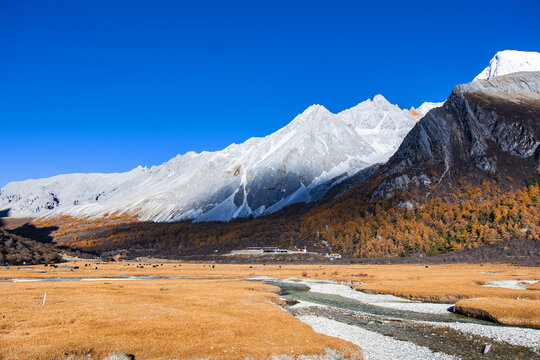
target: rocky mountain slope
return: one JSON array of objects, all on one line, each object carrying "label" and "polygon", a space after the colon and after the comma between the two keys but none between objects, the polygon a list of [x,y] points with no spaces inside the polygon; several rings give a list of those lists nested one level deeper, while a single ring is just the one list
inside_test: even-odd
[{"label": "rocky mountain slope", "polygon": [[[291,233],[296,236],[320,239],[336,251],[362,257],[424,256],[494,244],[502,241],[533,240],[535,249],[540,248],[540,209],[539,205],[540,163],[540,72],[518,72],[456,86],[443,106],[432,110],[415,125],[396,152],[387,163],[379,167],[368,177],[355,183],[344,192],[331,191],[325,199],[309,210],[298,222],[300,231]],[[535,252],[527,251],[527,256],[533,256]]]},{"label": "rocky mountain slope", "polygon": [[410,185],[423,187],[428,193],[431,187],[439,184],[458,185],[462,178],[482,180],[486,174],[498,174],[503,179],[510,178],[523,181],[527,177],[533,176],[538,164],[540,137],[540,72],[519,72],[457,86],[442,107],[430,111],[409,133],[394,156],[378,172],[375,176],[384,177],[370,196],[390,197],[395,191],[408,189]]},{"label": "rocky mountain slope", "polygon": [[37,217],[45,215],[67,215],[78,217],[125,213],[135,216],[138,220],[169,221],[192,219],[199,221],[228,221],[235,218],[269,214],[293,203],[316,200],[323,196],[329,188],[362,169],[376,163],[383,163],[393,154],[405,136],[423,114],[440,103],[427,103],[414,110],[403,110],[391,104],[380,94],[366,101],[335,115],[320,105],[311,106],[285,127],[265,138],[251,138],[241,145],[233,144],[221,151],[196,153],[192,152],[180,155],[161,165],[148,168],[139,167],[127,173],[111,174],[72,174],[55,176],[51,178],[10,183],[0,190],[0,209],[10,209],[11,217]]}]

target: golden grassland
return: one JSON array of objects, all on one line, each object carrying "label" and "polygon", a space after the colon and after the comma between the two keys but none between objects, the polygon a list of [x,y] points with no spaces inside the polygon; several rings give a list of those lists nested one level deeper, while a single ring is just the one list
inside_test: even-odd
[{"label": "golden grassland", "polygon": [[540,282],[539,282],[532,284],[528,285],[528,289],[531,290],[540,290]]},{"label": "golden grassland", "polygon": [[460,300],[455,306],[456,312],[469,316],[488,320],[504,324],[519,326],[535,327],[540,328],[540,300],[532,300],[497,298],[476,298]]},{"label": "golden grassland", "polygon": [[362,353],[359,347],[342,340],[315,333],[310,327],[291,316],[277,305],[276,288],[265,284],[233,280],[184,280],[68,282],[0,283],[0,359],[45,359],[90,358],[101,359],[117,350],[133,354],[138,359],[194,359],[201,358],[224,359],[263,359],[276,355],[325,354],[327,348],[335,349],[348,358],[362,359]]},{"label": "golden grassland", "polygon": [[487,264],[409,265],[321,265],[291,264],[287,265],[263,264],[184,264],[148,259],[147,262],[136,263],[118,262],[101,263],[89,262],[70,262],[65,265],[80,267],[74,270],[46,267],[42,265],[12,267],[8,269],[0,269],[0,279],[19,278],[44,278],[67,277],[79,278],[96,277],[118,277],[141,276],[166,277],[197,277],[219,279],[239,279],[247,277],[269,276],[279,278],[303,277],[357,283],[352,287],[367,292],[395,295],[412,299],[440,302],[455,302],[461,299],[479,297],[518,298],[540,300],[540,288],[534,285],[527,290],[518,290],[480,286],[485,282],[497,280],[540,280],[540,267],[524,267],[502,264]]},{"label": "golden grassland", "polygon": [[[453,264],[451,265],[403,265],[390,266],[376,270],[376,277],[372,280],[367,278],[364,284],[352,286],[366,292],[382,294],[391,294],[415,300],[448,303],[453,303],[461,299],[483,297],[515,299],[519,297],[523,299],[540,300],[540,290],[517,290],[504,288],[481,286],[487,282],[495,280],[529,280],[540,279],[540,267],[522,267],[506,265],[487,264],[483,266],[475,264]],[[366,273],[370,273],[370,269],[366,269]]]},{"label": "golden grassland", "polygon": [[[113,262],[109,263],[73,262],[65,264],[80,267],[76,269],[63,269],[42,266],[22,266],[0,269],[0,279],[25,278],[98,278],[140,276],[163,277],[197,277],[202,279],[101,281],[87,282],[36,282],[0,283],[0,359],[53,359],[90,353],[95,359],[117,350],[132,353],[141,359],[185,358],[263,358],[283,354],[323,354],[326,348],[333,348],[343,352],[359,351],[357,347],[343,341],[314,333],[311,329],[278,307],[276,289],[264,284],[238,280],[247,277],[268,276],[278,278],[312,278],[351,282],[353,287],[366,292],[392,294],[413,299],[447,302],[469,299],[458,303],[478,310],[468,314],[474,316],[491,314],[493,320],[509,324],[538,327],[540,322],[539,305],[540,289],[533,285],[527,291],[481,286],[484,282],[496,280],[540,280],[540,267],[523,267],[500,264],[403,265],[357,265],[183,264],[149,259],[141,263]],[[47,292],[46,305],[42,306],[43,296]]]}]

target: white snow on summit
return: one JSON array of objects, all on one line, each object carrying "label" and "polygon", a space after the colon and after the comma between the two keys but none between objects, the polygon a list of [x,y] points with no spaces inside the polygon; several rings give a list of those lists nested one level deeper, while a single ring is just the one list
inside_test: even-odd
[{"label": "white snow on summit", "polygon": [[510,50],[497,52],[488,65],[474,80],[485,79],[489,79],[496,76],[500,76],[512,73],[524,71],[540,71],[540,53],[536,52],[529,52]]}]

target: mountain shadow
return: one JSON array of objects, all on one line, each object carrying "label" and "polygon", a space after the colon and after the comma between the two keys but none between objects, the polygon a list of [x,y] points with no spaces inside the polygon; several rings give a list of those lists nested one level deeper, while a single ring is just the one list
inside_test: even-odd
[{"label": "mountain shadow", "polygon": [[8,230],[9,233],[42,243],[47,244],[53,243],[53,236],[50,234],[60,228],[55,226],[45,227],[37,227],[31,224],[27,223],[14,229]]},{"label": "mountain shadow", "polygon": [[3,209],[5,210],[0,210],[0,228],[4,227],[5,226],[5,222],[4,222],[3,218],[7,217],[9,214],[10,209]]}]

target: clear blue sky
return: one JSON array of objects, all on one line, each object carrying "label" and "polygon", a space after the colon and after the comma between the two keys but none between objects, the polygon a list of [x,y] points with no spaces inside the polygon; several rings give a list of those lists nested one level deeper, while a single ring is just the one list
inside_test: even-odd
[{"label": "clear blue sky", "polygon": [[127,171],[139,165],[157,165],[185,151],[218,150],[233,142],[239,143],[252,136],[265,136],[282,127],[311,104],[320,103],[335,113],[380,93],[401,107],[417,106],[424,101],[443,101],[455,84],[469,81],[484,68],[497,50],[509,49],[540,51],[540,6],[538,1],[356,1],[190,1],[45,1],[2,0],[0,4],[0,142],[2,159],[0,187],[10,181],[51,176],[59,173]]}]

